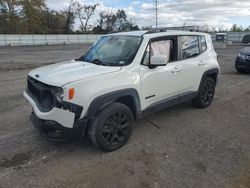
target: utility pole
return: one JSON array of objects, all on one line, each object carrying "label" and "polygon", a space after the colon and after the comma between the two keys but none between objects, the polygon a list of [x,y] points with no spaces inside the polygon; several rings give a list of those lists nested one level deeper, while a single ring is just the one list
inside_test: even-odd
[{"label": "utility pole", "polygon": [[155,14],[156,24],[155,22],[156,26],[156,30],[158,27],[158,8],[159,0],[153,0],[153,4],[155,8]]},{"label": "utility pole", "polygon": [[183,32],[185,30],[186,22],[184,22],[182,30]]}]

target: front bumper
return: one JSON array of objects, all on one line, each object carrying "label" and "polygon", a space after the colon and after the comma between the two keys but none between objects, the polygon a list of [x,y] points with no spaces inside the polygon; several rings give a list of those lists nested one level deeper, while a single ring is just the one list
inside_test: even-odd
[{"label": "front bumper", "polygon": [[81,120],[77,120],[74,125],[74,128],[67,128],[54,121],[42,120],[37,117],[33,111],[31,115],[30,114],[30,119],[35,127],[40,131],[41,135],[45,137],[48,141],[57,142],[76,141],[80,141],[84,136],[86,130],[86,126],[87,122],[85,119]]},{"label": "front bumper", "polygon": [[247,60],[241,59],[237,57],[235,64],[235,68],[238,70],[249,70],[250,72],[250,60]]},{"label": "front bumper", "polygon": [[23,94],[25,98],[30,104],[31,105],[36,116],[40,119],[45,120],[49,120],[54,121],[58,123],[67,128],[72,128],[74,127],[75,117],[75,113],[54,107],[51,111],[47,112],[41,112],[37,106],[34,100],[28,95],[26,91]]}]

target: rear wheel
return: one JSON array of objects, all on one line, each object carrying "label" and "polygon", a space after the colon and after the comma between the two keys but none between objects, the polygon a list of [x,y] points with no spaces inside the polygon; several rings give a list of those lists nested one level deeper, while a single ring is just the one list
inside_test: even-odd
[{"label": "rear wheel", "polygon": [[202,85],[201,86],[200,91],[198,95],[195,99],[192,100],[194,106],[200,108],[204,108],[208,107],[211,103],[213,99],[215,91],[215,82],[212,78],[208,77],[206,77],[203,81]]},{"label": "rear wheel", "polygon": [[131,111],[126,105],[119,103],[115,102],[110,105],[102,110],[88,127],[88,131],[89,137],[92,143],[97,147],[103,150],[108,151],[112,151],[117,149],[123,146],[128,140],[132,132],[133,116],[133,115]]}]

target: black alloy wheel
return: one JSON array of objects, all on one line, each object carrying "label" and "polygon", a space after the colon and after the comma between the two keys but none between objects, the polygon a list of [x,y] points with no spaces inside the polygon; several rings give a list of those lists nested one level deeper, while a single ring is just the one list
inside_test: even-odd
[{"label": "black alloy wheel", "polygon": [[213,100],[215,91],[215,82],[212,78],[208,77],[206,78],[205,78],[201,86],[198,96],[192,101],[194,106],[200,108],[204,108],[209,106]]},{"label": "black alloy wheel", "polygon": [[201,95],[201,99],[204,105],[209,105],[211,102],[213,98],[215,90],[214,86],[214,82],[211,82],[211,80],[207,79],[206,79],[205,83],[206,82],[202,88]]},{"label": "black alloy wheel", "polygon": [[117,149],[124,145],[128,140],[131,134],[132,130],[133,118],[134,118],[132,113],[130,109],[125,105],[120,103],[115,102],[110,105],[102,110],[98,116],[95,119],[88,127],[89,138],[94,145],[106,151],[112,151]]},{"label": "black alloy wheel", "polygon": [[122,112],[123,111],[117,111],[119,112],[114,112],[108,117],[104,123],[103,129],[102,131],[103,139],[106,143],[107,144],[114,146],[118,145],[123,142],[130,133],[130,128],[129,130],[130,124],[129,118],[127,114]]}]

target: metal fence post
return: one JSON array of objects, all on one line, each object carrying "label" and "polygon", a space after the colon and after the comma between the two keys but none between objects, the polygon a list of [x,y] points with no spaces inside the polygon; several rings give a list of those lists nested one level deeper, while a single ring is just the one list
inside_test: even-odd
[{"label": "metal fence post", "polygon": [[20,45],[18,46],[22,46],[21,37],[21,35],[19,35],[19,39]]},{"label": "metal fence post", "polygon": [[33,45],[35,45],[34,36],[34,34],[32,34],[32,39]]},{"label": "metal fence post", "polygon": [[48,45],[46,33],[45,36],[45,45]]},{"label": "metal fence post", "polygon": [[6,34],[5,36],[4,34],[4,38],[5,46],[7,46]]}]

